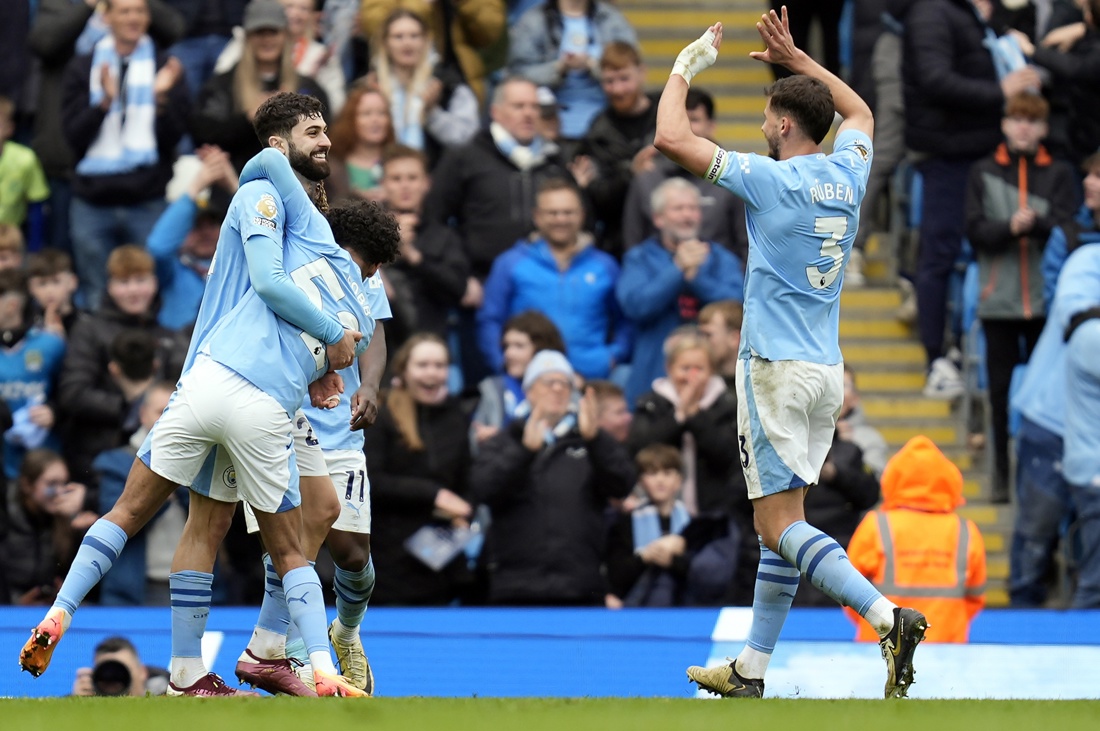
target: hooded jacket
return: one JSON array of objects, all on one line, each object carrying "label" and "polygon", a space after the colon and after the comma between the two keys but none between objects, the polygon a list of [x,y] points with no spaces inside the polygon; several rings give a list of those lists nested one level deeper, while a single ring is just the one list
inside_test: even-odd
[{"label": "hooded jacket", "polygon": [[[917,609],[926,615],[930,625],[926,638],[934,642],[967,642],[970,622],[985,604],[986,558],[983,539],[975,523],[955,514],[955,509],[964,504],[961,473],[926,436],[917,436],[910,440],[887,465],[882,478],[883,504],[862,520],[847,548],[851,564],[872,582],[892,602]],[[879,641],[874,629],[866,622],[859,622],[854,610],[845,610],[858,624],[857,641]]]}]

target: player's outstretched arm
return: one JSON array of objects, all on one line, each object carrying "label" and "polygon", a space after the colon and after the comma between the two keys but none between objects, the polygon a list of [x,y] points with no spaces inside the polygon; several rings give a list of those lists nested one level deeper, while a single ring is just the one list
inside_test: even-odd
[{"label": "player's outstretched arm", "polygon": [[761,52],[750,52],[750,57],[764,62],[777,64],[785,67],[793,73],[809,76],[825,83],[832,93],[836,110],[844,120],[838,130],[857,129],[872,138],[874,123],[871,109],[854,90],[796,46],[790,32],[786,5],[781,7],[781,15],[772,10],[762,16],[756,27],[767,48]]},{"label": "player's outstretched arm", "polygon": [[716,59],[722,38],[722,24],[719,22],[709,28],[704,35],[684,48],[678,56],[660,99],[657,112],[657,124],[654,144],[663,154],[695,175],[702,177],[712,162],[716,148],[715,143],[697,136],[692,132],[686,109],[686,98],[691,79],[698,73],[712,65]]}]

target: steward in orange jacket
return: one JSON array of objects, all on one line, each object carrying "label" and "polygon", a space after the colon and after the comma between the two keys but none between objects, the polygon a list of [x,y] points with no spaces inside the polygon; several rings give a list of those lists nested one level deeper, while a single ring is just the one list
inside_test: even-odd
[{"label": "steward in orange jacket", "polygon": [[[934,642],[967,642],[970,622],[984,605],[984,586],[986,579],[986,558],[983,539],[975,523],[955,514],[955,509],[966,502],[962,496],[963,477],[957,467],[925,436],[912,438],[887,464],[881,480],[883,503],[878,509],[867,514],[854,533],[847,550],[851,564],[895,604],[915,608],[926,616],[930,625],[925,639]],[[879,641],[876,631],[849,609],[845,609],[858,624],[857,641]]]}]

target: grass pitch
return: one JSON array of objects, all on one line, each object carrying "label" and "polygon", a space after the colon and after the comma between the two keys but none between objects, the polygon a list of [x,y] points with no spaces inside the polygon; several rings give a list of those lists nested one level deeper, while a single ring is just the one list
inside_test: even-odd
[{"label": "grass pitch", "polygon": [[606,731],[610,730],[701,731],[733,728],[784,731],[794,729],[821,731],[869,729],[888,731],[1033,731],[1037,729],[1096,729],[1100,724],[1100,701],[985,701],[747,700],[611,699],[386,698],[358,700],[268,698],[248,699],[110,698],[0,699],[0,727],[7,729],[40,729],[84,731],[242,731],[246,729],[267,729],[403,731],[515,731]]}]

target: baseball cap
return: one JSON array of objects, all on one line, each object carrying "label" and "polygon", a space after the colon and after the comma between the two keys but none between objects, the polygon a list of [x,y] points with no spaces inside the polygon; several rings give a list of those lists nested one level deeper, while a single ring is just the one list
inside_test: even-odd
[{"label": "baseball cap", "polygon": [[552,350],[544,350],[537,353],[528,365],[525,371],[522,384],[524,391],[528,391],[538,379],[544,375],[552,373],[566,374],[571,380],[574,376],[574,371],[570,363],[561,352]]},{"label": "baseball cap", "polygon": [[281,3],[276,0],[253,0],[245,7],[242,26],[246,32],[251,32],[265,29],[284,30],[288,27],[288,23],[285,11]]}]

